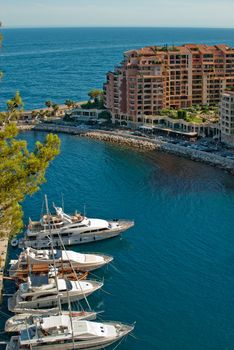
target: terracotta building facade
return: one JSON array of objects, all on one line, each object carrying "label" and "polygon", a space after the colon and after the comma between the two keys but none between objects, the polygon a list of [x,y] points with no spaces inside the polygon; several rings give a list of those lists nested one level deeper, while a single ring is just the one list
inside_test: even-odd
[{"label": "terracotta building facade", "polygon": [[142,122],[145,116],[150,116],[157,115],[161,108],[185,108],[195,105],[218,105],[222,94],[225,89],[234,86],[234,49],[224,44],[210,46],[202,44],[186,44],[182,46],[164,47],[151,46],[136,50],[132,50],[124,53],[124,59],[120,65],[116,66],[114,72],[107,72],[107,80],[104,85],[105,101],[105,105],[112,113],[113,121],[118,122],[126,121],[129,124],[137,124]]}]

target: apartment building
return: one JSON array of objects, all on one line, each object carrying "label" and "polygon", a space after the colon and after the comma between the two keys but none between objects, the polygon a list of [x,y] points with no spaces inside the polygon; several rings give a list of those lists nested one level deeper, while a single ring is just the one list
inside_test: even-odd
[{"label": "apartment building", "polygon": [[144,116],[156,115],[163,108],[185,108],[195,105],[218,105],[222,93],[225,89],[234,85],[234,49],[223,44],[211,46],[200,44],[187,44],[182,46],[164,47],[153,46],[135,50],[128,51],[124,53],[124,60],[115,68],[114,72],[107,72],[107,80],[104,85],[105,99],[105,105],[111,111],[114,121],[120,122],[124,120],[129,124],[134,123],[141,123]]},{"label": "apartment building", "polygon": [[222,95],[220,105],[220,125],[221,137],[221,141],[229,145],[234,147],[234,90],[230,91],[226,90]]}]

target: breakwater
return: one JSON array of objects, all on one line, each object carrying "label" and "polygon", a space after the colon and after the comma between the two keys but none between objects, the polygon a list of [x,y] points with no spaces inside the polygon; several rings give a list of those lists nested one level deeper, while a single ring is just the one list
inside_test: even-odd
[{"label": "breakwater", "polygon": [[61,125],[51,124],[38,124],[33,127],[34,130],[43,131],[48,131],[61,133],[65,133],[87,137],[107,142],[124,145],[131,147],[148,150],[155,150],[164,152],[187,158],[198,162],[202,162],[210,165],[215,166],[228,171],[232,174],[234,174],[234,160],[226,158],[214,153],[209,153],[179,145],[170,143],[157,138],[158,137],[151,138],[136,136],[129,133],[125,131],[118,131],[90,130],[89,131],[72,126]]},{"label": "breakwater", "polygon": [[96,132],[86,132],[83,136],[89,137],[108,142],[123,144],[127,145],[127,146],[150,150],[156,150],[165,152],[179,156],[183,156],[192,160],[201,162],[224,169],[234,174],[234,160],[223,157],[219,155],[198,150],[178,145],[173,144],[160,140],[156,138],[152,139],[147,139],[144,137],[140,137],[132,135],[113,133],[108,132],[108,133],[100,131]]}]

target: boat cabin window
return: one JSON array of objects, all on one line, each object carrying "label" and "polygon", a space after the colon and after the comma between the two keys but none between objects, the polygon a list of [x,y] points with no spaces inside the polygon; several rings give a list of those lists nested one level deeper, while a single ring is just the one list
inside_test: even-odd
[{"label": "boat cabin window", "polygon": [[99,232],[107,230],[107,228],[101,228],[99,229],[93,229],[87,230],[83,232],[81,232],[81,234],[88,233],[92,233]]},{"label": "boat cabin window", "polygon": [[83,224],[81,225],[78,224],[76,225],[69,226],[69,228],[79,228],[86,227],[88,226]]},{"label": "boat cabin window", "polygon": [[47,293],[49,294],[45,294],[37,296],[36,297],[35,299],[37,300],[45,298],[53,297],[57,297],[55,293]]}]

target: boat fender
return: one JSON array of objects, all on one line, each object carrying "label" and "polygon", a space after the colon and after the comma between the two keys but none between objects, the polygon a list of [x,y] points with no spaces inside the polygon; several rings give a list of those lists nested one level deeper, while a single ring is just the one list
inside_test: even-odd
[{"label": "boat fender", "polygon": [[11,246],[13,247],[17,247],[19,242],[17,238],[15,238],[11,240]]}]

